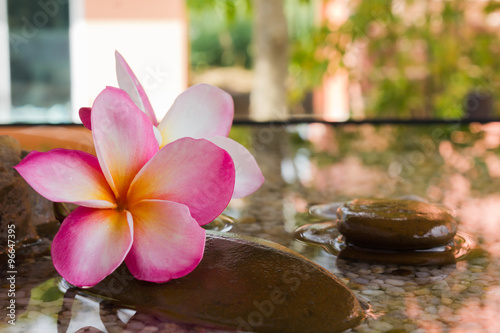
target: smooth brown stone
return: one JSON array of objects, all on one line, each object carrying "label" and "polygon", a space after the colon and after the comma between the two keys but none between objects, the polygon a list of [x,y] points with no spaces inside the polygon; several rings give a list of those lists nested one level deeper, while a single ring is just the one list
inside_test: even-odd
[{"label": "smooth brown stone", "polygon": [[365,261],[370,263],[403,265],[418,266],[428,266],[433,265],[442,266],[456,263],[456,259],[452,249],[448,248],[443,251],[381,251],[361,248],[348,245],[338,253],[338,258],[342,259],[358,261]]},{"label": "smooth brown stone", "polygon": [[[38,228],[39,226],[44,227],[45,224],[51,224],[56,221],[54,213],[53,202],[45,198],[35,191],[32,187],[28,185],[31,204],[31,219],[34,226]],[[29,151],[23,150],[21,152],[21,159],[24,159],[29,153]],[[71,205],[73,204],[66,203],[66,205]]]},{"label": "smooth brown stone", "polygon": [[337,210],[339,232],[343,234],[348,242],[364,247],[373,248],[398,250],[425,249],[446,245],[453,240],[457,230],[457,223],[448,211],[440,207],[420,201],[406,200],[372,199],[356,199],[345,204]]},{"label": "smooth brown stone", "polygon": [[[39,241],[39,236],[37,233],[37,227],[43,227],[54,222],[53,203],[42,196],[32,189],[13,167],[19,163],[22,158],[26,156],[26,152],[21,150],[20,144],[15,138],[8,136],[0,136],[0,245],[0,254],[5,255],[8,248],[8,234],[9,226],[14,225],[15,232],[16,254],[16,258],[19,259],[46,254],[50,247],[50,243],[46,240]],[[28,245],[31,247],[24,247],[20,245]],[[1,262],[6,263],[6,260],[0,260]]]},{"label": "smooth brown stone", "polygon": [[13,167],[21,161],[21,148],[19,142],[14,138],[7,136],[0,136],[0,244],[1,242],[0,254],[8,250],[8,243],[9,228],[15,231],[9,235],[16,237],[9,239],[17,244],[28,240],[37,238],[36,231],[31,221],[31,208],[29,186]]},{"label": "smooth brown stone", "polygon": [[204,258],[194,271],[184,277],[161,284],[139,281],[133,278],[124,266],[89,290],[84,291],[113,299],[117,303],[133,306],[140,311],[160,314],[185,323],[243,331],[264,332],[318,332],[340,332],[358,325],[364,320],[365,314],[355,295],[333,274],[309,260],[282,246],[271,242],[227,233],[207,232],[207,240]]}]

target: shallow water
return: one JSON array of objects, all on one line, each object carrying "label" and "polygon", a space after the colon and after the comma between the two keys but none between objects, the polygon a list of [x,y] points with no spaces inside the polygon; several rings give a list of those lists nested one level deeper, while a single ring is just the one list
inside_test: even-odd
[{"label": "shallow water", "polygon": [[[350,125],[332,126],[317,124],[286,126],[234,126],[231,136],[252,149],[266,177],[266,183],[254,195],[233,201],[225,213],[236,220],[231,231],[272,240],[295,250],[336,274],[361,298],[371,305],[372,316],[352,332],[496,332],[500,330],[500,232],[500,123],[457,125]],[[388,265],[342,260],[331,249],[295,240],[295,229],[306,224],[324,222],[329,220],[310,214],[309,209],[315,205],[343,202],[358,197],[381,197],[396,198],[403,196],[419,197],[429,201],[445,205],[453,209],[459,222],[457,244],[456,263],[443,266]],[[126,309],[66,288],[52,266],[49,257],[27,260],[17,266],[16,287],[16,326],[8,325],[6,315],[0,325],[1,332],[75,332],[85,327],[95,327],[88,332],[120,332],[125,329],[132,332],[209,332],[214,330],[172,323],[162,318],[132,309]],[[4,314],[9,300],[8,285],[3,278],[0,303]]]},{"label": "shallow water", "polygon": [[470,235],[460,232],[457,233],[453,240],[446,245],[427,249],[398,251],[379,249],[363,248],[347,242],[344,236],[337,230],[337,221],[328,221],[309,224],[297,228],[295,233],[296,239],[310,245],[320,246],[324,250],[332,254],[337,258],[354,261],[361,261],[379,264],[387,265],[391,264],[421,266],[440,265],[442,266],[455,263],[458,261],[466,260],[468,255],[473,253],[478,247]]}]

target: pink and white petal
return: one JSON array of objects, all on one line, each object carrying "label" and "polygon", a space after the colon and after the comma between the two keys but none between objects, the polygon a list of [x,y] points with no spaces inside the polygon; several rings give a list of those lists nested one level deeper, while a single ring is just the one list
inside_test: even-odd
[{"label": "pink and white petal", "polygon": [[61,149],[56,149],[43,153],[36,151],[30,152],[18,165],[14,167],[19,173],[37,192],[51,201],[60,202],[69,202],[84,206],[98,208],[111,208],[116,207],[115,197],[102,172],[96,157],[82,151]]},{"label": "pink and white petal", "polygon": [[139,173],[131,185],[128,195],[128,202],[133,203],[143,200],[165,200],[177,202],[188,206],[192,216],[201,226],[208,223],[220,215],[230,201],[234,188],[235,174],[234,165],[228,153],[207,140],[202,139],[182,138],[163,147]]},{"label": "pink and white petal", "polygon": [[137,173],[159,150],[159,146],[154,134],[153,127],[148,117],[137,108],[125,91],[117,88],[108,87],[96,97],[92,110],[92,131],[97,157],[106,178],[119,201],[125,198],[129,185]]},{"label": "pink and white petal", "polygon": [[121,54],[117,51],[115,51],[116,67],[116,71],[117,79],[119,87],[127,92],[133,101],[139,109],[147,114],[154,126],[158,125],[157,119],[151,104],[144,89],[130,67]]},{"label": "pink and white petal", "polygon": [[159,146],[161,147],[162,145],[162,136],[157,127],[155,126],[153,126],[153,130],[154,134]]},{"label": "pink and white petal", "polygon": [[214,137],[209,140],[229,153],[235,166],[235,187],[232,198],[242,198],[256,191],[263,183],[265,179],[255,159],[249,151],[242,145],[233,140],[226,137]]},{"label": "pink and white petal", "polygon": [[79,207],[69,215],[62,224],[52,243],[51,253],[54,266],[59,273],[70,283],[79,287],[87,287],[95,285],[116,269],[123,261],[129,252],[133,242],[133,225],[131,213],[124,211],[119,212],[113,209],[98,209]]},{"label": "pink and white petal", "polygon": [[91,108],[89,107],[83,107],[79,109],[79,116],[83,124],[87,129],[91,130]]},{"label": "pink and white petal", "polygon": [[228,136],[232,124],[234,113],[234,106],[232,98],[229,94],[221,89],[211,85],[205,84],[198,84],[189,88],[177,97],[172,106],[158,126],[163,138],[163,145],[183,137],[202,138],[207,139],[216,136]]},{"label": "pink and white petal", "polygon": [[205,245],[205,232],[191,216],[187,206],[174,202],[153,200],[153,201],[140,201],[129,208],[134,220],[134,242],[125,262],[129,270],[136,279],[159,283],[184,276],[192,271],[202,259]]}]

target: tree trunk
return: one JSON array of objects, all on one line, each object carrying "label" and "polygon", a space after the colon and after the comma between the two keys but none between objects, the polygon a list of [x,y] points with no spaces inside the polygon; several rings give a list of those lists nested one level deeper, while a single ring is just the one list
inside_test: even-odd
[{"label": "tree trunk", "polygon": [[287,117],[286,92],[286,83],[288,60],[288,35],[286,19],[284,13],[283,0],[254,0],[254,23],[253,32],[254,46],[255,78],[250,100],[250,117],[255,121],[283,120]]}]

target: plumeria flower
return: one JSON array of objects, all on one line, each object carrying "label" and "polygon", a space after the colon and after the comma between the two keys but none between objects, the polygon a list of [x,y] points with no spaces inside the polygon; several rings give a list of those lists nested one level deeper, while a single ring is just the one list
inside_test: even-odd
[{"label": "plumeria flower", "polygon": [[[179,95],[161,122],[158,122],[150,102],[141,84],[125,60],[119,53],[115,51],[116,63],[116,70],[119,87],[126,91],[137,106],[147,115],[154,127],[161,147],[180,138],[186,137],[207,139],[228,152],[233,160],[236,170],[236,180],[233,198],[239,198],[247,196],[257,190],[264,183],[264,178],[253,156],[244,146],[227,137],[232,124],[234,113],[234,106],[232,98],[228,93],[214,86],[206,84],[199,84],[191,87]],[[91,108],[81,108],[80,117],[83,123],[88,129],[92,129],[91,114]]]},{"label": "plumeria flower", "polygon": [[62,224],[52,243],[52,260],[57,271],[71,284],[82,287],[95,285],[112,272],[124,261],[132,275],[138,279],[160,283],[186,275],[195,268],[203,256],[205,241],[205,230],[199,226],[210,222],[224,210],[232,197],[235,175],[234,165],[228,153],[207,140],[201,139],[183,138],[159,148],[149,117],[137,108],[124,90],[107,87],[95,100],[92,109],[93,138],[97,157],[77,150],[55,149],[45,153],[33,151],[15,168],[34,189],[48,199],[57,202],[69,202],[81,205],[69,215]]}]

